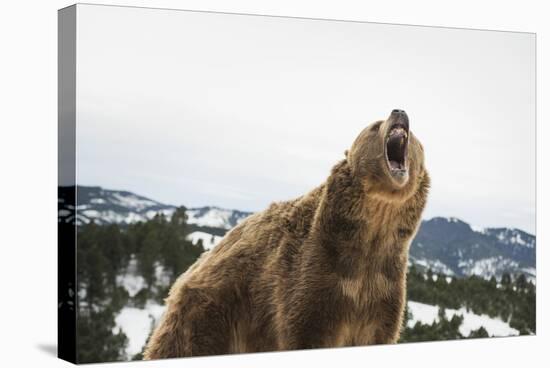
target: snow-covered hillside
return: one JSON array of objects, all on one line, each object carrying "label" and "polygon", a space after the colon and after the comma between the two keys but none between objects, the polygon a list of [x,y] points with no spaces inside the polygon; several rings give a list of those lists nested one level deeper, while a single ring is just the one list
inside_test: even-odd
[{"label": "snow-covered hillside", "polygon": [[[98,187],[79,186],[77,194],[77,204],[76,208],[70,204],[69,191],[59,190],[58,207],[58,222],[75,223],[80,226],[93,220],[96,224],[130,224],[149,220],[158,214],[163,214],[169,220],[177,208],[173,205],[169,205],[126,191],[109,190]],[[188,217],[187,223],[194,225],[217,228],[227,230],[232,228],[252,213],[248,212],[209,206],[190,208],[185,211]]]},{"label": "snow-covered hillside", "polygon": [[410,258],[411,264],[450,276],[463,277],[474,275],[489,279],[493,276],[499,278],[504,273],[516,274],[524,273],[530,281],[535,281],[535,271],[536,237],[518,229],[504,228],[483,228],[473,227],[461,220],[453,217],[436,217],[429,220],[423,221],[410,247]]},{"label": "snow-covered hillside", "polygon": [[197,225],[224,229],[228,230],[235,226],[251,214],[252,213],[235,210],[224,209],[216,207],[206,206],[208,207],[192,208],[187,210],[186,213],[188,217],[188,223]]},{"label": "snow-covered hillside", "polygon": [[[455,315],[462,315],[464,319],[459,329],[462,336],[467,337],[471,332],[480,328],[484,327],[490,336],[514,336],[519,335],[519,331],[509,326],[509,324],[499,319],[490,317],[486,315],[478,315],[468,311],[464,307],[458,310],[454,309],[445,309],[445,318],[450,319]],[[430,324],[439,321],[438,312],[440,307],[412,301],[407,302],[409,312],[412,314],[412,318],[407,322],[408,327],[412,328],[417,322],[424,324]]]},{"label": "snow-covered hillside", "polygon": [[73,223],[80,225],[88,223],[93,220],[97,224],[128,224],[145,221],[153,218],[156,214],[161,213],[168,217],[170,217],[176,209],[176,206],[166,205],[151,199],[126,191],[109,190],[98,187],[77,186],[76,198],[77,204],[75,208],[71,203],[71,196],[74,195],[74,187],[59,187],[58,208],[58,222]]}]

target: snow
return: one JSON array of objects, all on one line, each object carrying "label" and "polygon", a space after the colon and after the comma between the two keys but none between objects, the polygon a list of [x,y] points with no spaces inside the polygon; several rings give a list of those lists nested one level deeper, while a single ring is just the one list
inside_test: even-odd
[{"label": "snow", "polygon": [[101,213],[95,210],[85,210],[81,213],[89,218],[99,218]]},{"label": "snow", "polygon": [[415,264],[425,267],[429,267],[428,263],[426,259],[417,259],[413,258],[413,260],[414,264]]},{"label": "snow", "polygon": [[[451,319],[455,315],[462,315],[464,319],[462,324],[459,328],[460,333],[466,337],[473,331],[483,327],[487,330],[489,336],[514,336],[519,335],[519,331],[509,326],[509,324],[497,318],[492,318],[487,315],[478,315],[467,311],[464,307],[458,310],[454,309],[445,309],[445,315],[447,319]],[[408,322],[408,326],[412,328],[418,321],[424,324],[431,324],[439,319],[438,315],[439,307],[413,301],[409,301],[407,304],[412,317]]]},{"label": "snow", "polygon": [[146,304],[145,308],[141,309],[133,307],[124,307],[115,318],[115,326],[113,329],[113,333],[117,333],[120,328],[128,338],[128,344],[126,351],[128,358],[131,359],[133,355],[141,352],[153,327],[160,319],[165,308],[164,306],[151,302]]},{"label": "snow", "polygon": [[472,231],[477,232],[482,234],[486,234],[487,232],[486,228],[477,226],[475,225],[470,225]]},{"label": "snow", "polygon": [[459,310],[446,310],[446,316],[449,318],[456,314],[461,314],[464,316],[464,320],[459,329],[461,334],[464,336],[468,336],[473,331],[483,327],[487,330],[489,336],[515,336],[519,335],[519,331],[509,326],[509,324],[497,318],[492,318],[487,315],[479,315],[469,312],[468,313],[464,307]]},{"label": "snow", "polygon": [[130,297],[134,297],[138,292],[146,286],[146,282],[144,278],[140,275],[138,275],[137,268],[137,261],[133,255],[131,260],[130,260],[125,272],[123,275],[116,275],[116,282],[118,286],[121,286],[126,289]]},{"label": "snow", "polygon": [[194,244],[197,244],[199,240],[202,240],[203,248],[204,246],[205,250],[209,250],[216,246],[223,238],[223,237],[210,234],[205,232],[198,231],[191,233],[186,238]]},{"label": "snow", "polygon": [[138,292],[146,286],[145,279],[141,276],[135,276],[126,274],[121,276],[119,274],[116,278],[117,285],[121,286],[126,289],[130,297],[134,297]]},{"label": "snow", "polygon": [[139,197],[133,194],[123,195],[119,193],[112,193],[112,197],[115,199],[112,202],[124,207],[138,210],[142,210],[150,206],[158,205],[159,203],[151,200]]},{"label": "snow", "polygon": [[418,322],[425,324],[431,324],[437,319],[438,313],[438,307],[436,306],[421,303],[412,301],[408,301],[407,305],[408,309],[412,316],[407,322],[408,327],[412,328]]},{"label": "snow", "polygon": [[431,270],[437,273],[441,273],[447,276],[453,276],[455,275],[454,271],[450,268],[444,263],[437,259],[433,260],[428,260],[424,258],[420,259],[415,258],[411,257],[413,264],[415,264],[423,267],[433,269]]},{"label": "snow", "polygon": [[518,233],[516,233],[510,240],[511,243],[516,243],[522,245],[526,245],[527,243],[522,239],[520,234]]},{"label": "snow", "polygon": [[[116,276],[116,282],[117,286],[122,286],[128,293],[130,297],[133,297],[139,293],[139,291],[146,287],[146,281],[137,271],[138,264],[137,260],[133,254],[132,257],[128,264],[124,273]],[[165,287],[170,286],[170,274],[159,261],[154,264],[154,270],[156,281],[154,287],[159,287],[157,286]]]},{"label": "snow", "polygon": [[499,270],[512,269],[518,269],[520,265],[516,261],[500,256],[496,257],[485,258],[475,261],[473,259],[469,259],[466,261],[462,260],[458,262],[458,267],[462,269],[464,274],[469,276],[474,275],[482,277],[487,279],[492,276],[497,274]]},{"label": "snow", "polygon": [[146,220],[143,215],[138,214],[134,212],[129,212],[125,217],[123,221],[127,224],[130,224],[139,222],[144,221]]},{"label": "snow", "polygon": [[506,228],[495,235],[500,241],[506,244],[519,245],[524,246],[530,248],[535,248],[535,241],[534,237],[532,238],[524,239],[520,231],[516,229],[512,229]]},{"label": "snow", "polygon": [[155,271],[156,285],[166,287],[170,285],[170,276],[169,272],[165,270],[163,265],[159,262],[156,262],[154,266],[155,267]]},{"label": "snow", "polygon": [[142,215],[135,212],[129,212],[122,214],[116,212],[112,210],[107,210],[109,211],[104,211],[100,212],[101,219],[102,219],[109,223],[122,223],[129,224],[137,222],[143,222],[149,219]]},{"label": "snow", "polygon": [[522,268],[522,271],[529,275],[527,275],[527,279],[531,281],[531,282],[535,282],[536,273],[536,269],[533,267],[524,267],[526,268]]},{"label": "snow", "polygon": [[200,226],[206,226],[226,229],[230,229],[234,226],[242,222],[249,214],[233,210],[214,207],[204,207],[202,208],[192,208],[187,210],[186,212],[188,216],[188,223],[192,224],[196,224]]},{"label": "snow", "polygon": [[203,226],[217,227],[220,228],[229,229],[232,227],[229,220],[232,214],[231,210],[222,209],[213,207],[213,208],[208,209],[206,213],[199,217],[198,218],[199,210],[197,209],[191,209],[187,210],[188,219],[188,223]]},{"label": "snow", "polygon": [[430,262],[430,266],[435,272],[442,273],[449,276],[453,276],[454,274],[453,270],[448,267],[447,265],[437,259]]}]

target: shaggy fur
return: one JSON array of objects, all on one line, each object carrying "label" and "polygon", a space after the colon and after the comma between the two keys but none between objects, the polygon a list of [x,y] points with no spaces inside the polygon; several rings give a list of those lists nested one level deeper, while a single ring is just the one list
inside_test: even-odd
[{"label": "shaggy fur", "polygon": [[385,154],[385,139],[391,123],[398,118],[392,113],[388,119],[371,124],[360,133],[344,159],[336,164],[326,182],[301,197],[290,201],[274,203],[264,211],[251,216],[230,231],[213,251],[206,253],[174,283],[166,300],[167,310],[151,337],[144,353],[145,359],[298,349],[393,343],[398,339],[405,302],[406,273],[409,244],[417,230],[428,193],[429,177],[424,167],[423,147],[409,131],[407,164],[409,168],[408,179],[403,183],[397,183],[390,175]]}]

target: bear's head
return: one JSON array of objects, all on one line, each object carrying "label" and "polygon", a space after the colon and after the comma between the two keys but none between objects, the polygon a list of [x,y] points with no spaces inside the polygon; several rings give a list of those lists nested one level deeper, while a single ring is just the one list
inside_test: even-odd
[{"label": "bear's head", "polygon": [[410,130],[409,118],[404,110],[394,109],[386,120],[377,121],[364,129],[355,140],[347,155],[347,159],[354,177],[362,183],[369,194],[388,201],[395,201],[400,202],[409,198],[423,185],[427,185],[428,178],[424,163],[424,153],[422,145]]}]

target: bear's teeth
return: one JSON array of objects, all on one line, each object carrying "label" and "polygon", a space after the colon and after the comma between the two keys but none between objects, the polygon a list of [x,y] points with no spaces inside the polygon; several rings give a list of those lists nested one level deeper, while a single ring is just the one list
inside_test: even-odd
[{"label": "bear's teeth", "polygon": [[390,132],[390,136],[399,135],[403,135],[401,136],[407,137],[407,135],[406,131],[402,128],[395,128]]}]

